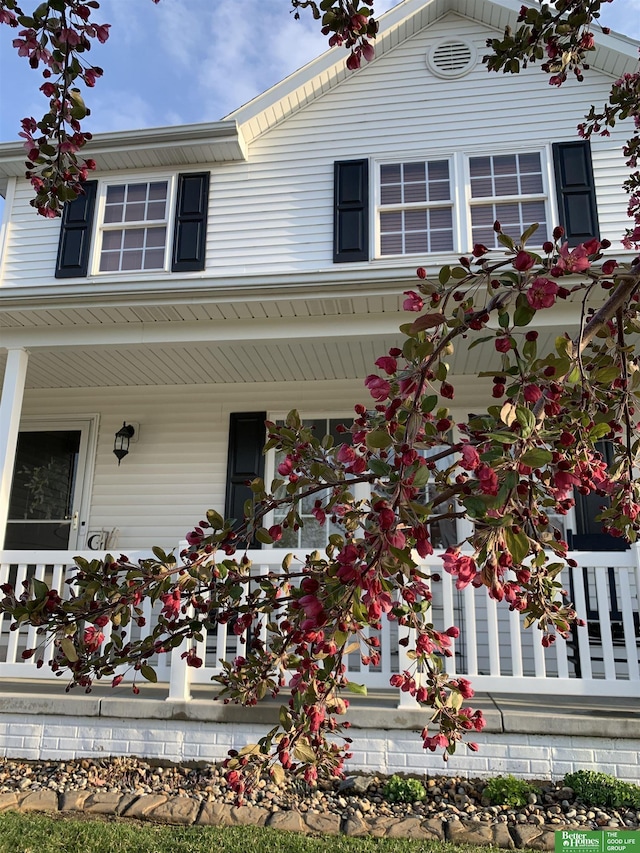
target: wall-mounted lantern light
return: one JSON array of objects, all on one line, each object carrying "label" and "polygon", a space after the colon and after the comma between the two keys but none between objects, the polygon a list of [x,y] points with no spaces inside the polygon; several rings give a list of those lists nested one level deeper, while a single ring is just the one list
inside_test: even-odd
[{"label": "wall-mounted lantern light", "polygon": [[118,461],[119,466],[121,461],[129,452],[130,441],[135,432],[134,427],[123,422],[123,425],[115,434],[113,453],[117,456]]}]

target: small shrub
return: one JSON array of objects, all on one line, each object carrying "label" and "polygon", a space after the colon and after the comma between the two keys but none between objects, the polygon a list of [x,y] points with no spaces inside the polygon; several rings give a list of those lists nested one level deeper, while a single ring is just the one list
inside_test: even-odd
[{"label": "small shrub", "polygon": [[386,800],[392,803],[413,803],[425,799],[426,795],[426,791],[423,785],[418,779],[408,778],[403,778],[397,775],[393,775],[386,783],[384,787],[383,793]]},{"label": "small shrub", "polygon": [[592,805],[600,807],[624,807],[640,809],[640,787],[631,783],[621,781],[610,775],[601,772],[580,770],[565,777],[564,783],[573,790],[577,798],[581,799],[586,805]]},{"label": "small shrub", "polygon": [[497,776],[489,781],[483,790],[483,797],[487,799],[491,805],[507,805],[513,807],[518,807],[525,806],[528,801],[528,795],[537,790],[525,781],[517,778],[512,775],[506,776]]}]

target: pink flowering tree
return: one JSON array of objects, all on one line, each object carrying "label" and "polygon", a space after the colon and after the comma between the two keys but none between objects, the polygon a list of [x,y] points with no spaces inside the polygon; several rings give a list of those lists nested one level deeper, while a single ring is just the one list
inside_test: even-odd
[{"label": "pink flowering tree", "polygon": [[[632,476],[638,453],[636,402],[640,377],[629,335],[637,331],[640,284],[637,267],[602,258],[608,244],[594,240],[569,250],[560,227],[539,254],[528,247],[535,225],[514,241],[495,223],[501,254],[476,244],[471,255],[431,277],[421,267],[415,288],[406,292],[404,344],[381,356],[365,382],[369,397],[342,428],[343,443],[315,434],[291,411],[284,424],[267,423],[267,449],[278,449],[281,459],[274,482],[252,481],[254,504],[240,524],[211,510],[188,535],[189,549],[176,557],[156,549],[154,558],[132,565],[125,556],[89,562],[78,558],[72,599],[36,580],[19,590],[5,584],[0,607],[19,625],[37,626],[38,643],[23,654],[89,690],[95,678],[122,682],[121,667],[130,668],[135,692],[141,679],[156,680],[151,658],[181,646],[188,666],[201,667],[194,644],[222,622],[244,639],[244,654],[224,664],[218,680],[223,700],[253,705],[266,696],[283,697],[278,724],[259,741],[227,758],[227,780],[239,795],[261,774],[300,774],[312,785],[319,776],[339,775],[348,752],[348,692],[363,690],[349,681],[345,660],[356,651],[364,663],[378,663],[381,651],[375,631],[385,619],[397,622],[410,664],[390,681],[426,708],[423,747],[451,755],[463,739],[474,750],[473,734],[483,728],[482,715],[465,704],[474,694],[467,680],[446,673],[456,626],[437,631],[430,618],[431,585],[437,581],[420,560],[433,553],[431,526],[440,519],[472,519],[474,532],[441,553],[442,569],[453,576],[457,587],[485,587],[488,595],[539,628],[546,646],[567,635],[577,616],[558,579],[563,567],[575,565],[549,515],[567,513],[577,491],[607,499],[602,523],[609,532],[635,540],[640,524],[640,483]],[[447,367],[450,356],[458,346],[496,350],[488,407],[455,424],[449,406],[456,393]],[[333,522],[325,551],[290,553],[278,573],[253,571],[247,552],[254,540],[277,545],[286,529],[302,526],[301,502],[313,501],[313,516],[321,525]],[[596,311],[583,306],[578,336],[560,335],[551,351],[539,353],[537,323],[562,300],[599,305]],[[128,640],[128,623],[143,624],[143,600],[159,603],[160,618],[144,640]],[[608,468],[596,447],[603,438],[614,447],[614,465]]]}]

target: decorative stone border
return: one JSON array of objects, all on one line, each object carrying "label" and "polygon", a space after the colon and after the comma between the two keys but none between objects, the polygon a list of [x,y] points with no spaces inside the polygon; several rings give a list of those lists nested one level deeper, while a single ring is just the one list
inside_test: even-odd
[{"label": "decorative stone border", "polygon": [[526,848],[542,851],[554,850],[554,832],[567,827],[473,823],[413,817],[397,818],[388,816],[366,817],[351,816],[346,819],[337,814],[329,813],[271,810],[258,806],[233,806],[217,802],[203,802],[195,798],[157,794],[142,795],[85,791],[70,791],[59,794],[48,789],[33,792],[0,794],[0,813],[11,810],[23,813],[36,812],[80,812],[89,816],[118,816],[163,824],[185,826],[268,826],[276,829],[307,834],[345,835],[355,837],[364,836],[446,841],[458,844],[489,845],[511,850]]}]

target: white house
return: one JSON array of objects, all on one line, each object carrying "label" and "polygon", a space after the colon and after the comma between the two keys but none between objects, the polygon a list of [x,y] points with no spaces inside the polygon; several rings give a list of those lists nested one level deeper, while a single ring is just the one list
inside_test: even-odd
[{"label": "white house", "polygon": [[[322,432],[351,415],[354,403],[368,398],[362,383],[377,357],[398,341],[403,291],[412,285],[417,265],[435,270],[481,242],[492,246],[494,219],[514,233],[540,221],[540,242],[561,222],[575,241],[598,235],[617,246],[625,227],[623,125],[589,143],[577,139],[576,125],[592,103],[603,103],[613,80],[637,66],[637,44],[621,35],[600,36],[587,78],[555,90],[536,66],[515,75],[489,75],[481,62],[487,40],[515,22],[521,3],[513,0],[404,0],[382,18],[374,62],[354,73],[346,69],[344,51],[333,49],[219,122],[95,135],[87,153],[99,163],[83,197],[67,207],[62,222],[35,216],[20,144],[0,144],[0,188],[6,199],[0,242],[0,512],[0,571],[14,579],[62,572],[75,553],[110,549],[134,555],[156,545],[173,549],[209,506],[235,514],[247,477],[273,468],[274,458],[261,456],[265,416],[275,420],[294,406]],[[438,612],[464,625],[455,664],[486,691],[637,697],[640,692],[637,643],[640,578],[636,550],[610,554],[584,504],[568,521],[581,567],[567,583],[592,625],[577,632],[573,644],[547,650],[492,604],[443,586]],[[475,377],[482,354],[457,353],[454,412],[462,416],[487,402],[488,387]],[[0,623],[0,678],[47,676],[19,658],[28,638],[10,632]],[[391,635],[381,671],[360,673],[374,687],[382,687],[399,660]],[[542,332],[548,338],[576,323],[575,308],[565,304]],[[124,426],[133,428],[128,453],[119,464],[113,452],[115,434]],[[169,662],[160,674],[172,679],[172,698],[186,699],[189,688]],[[308,524],[301,540],[283,546],[323,545],[324,532]],[[216,664],[215,654],[198,678],[208,678]]]}]

